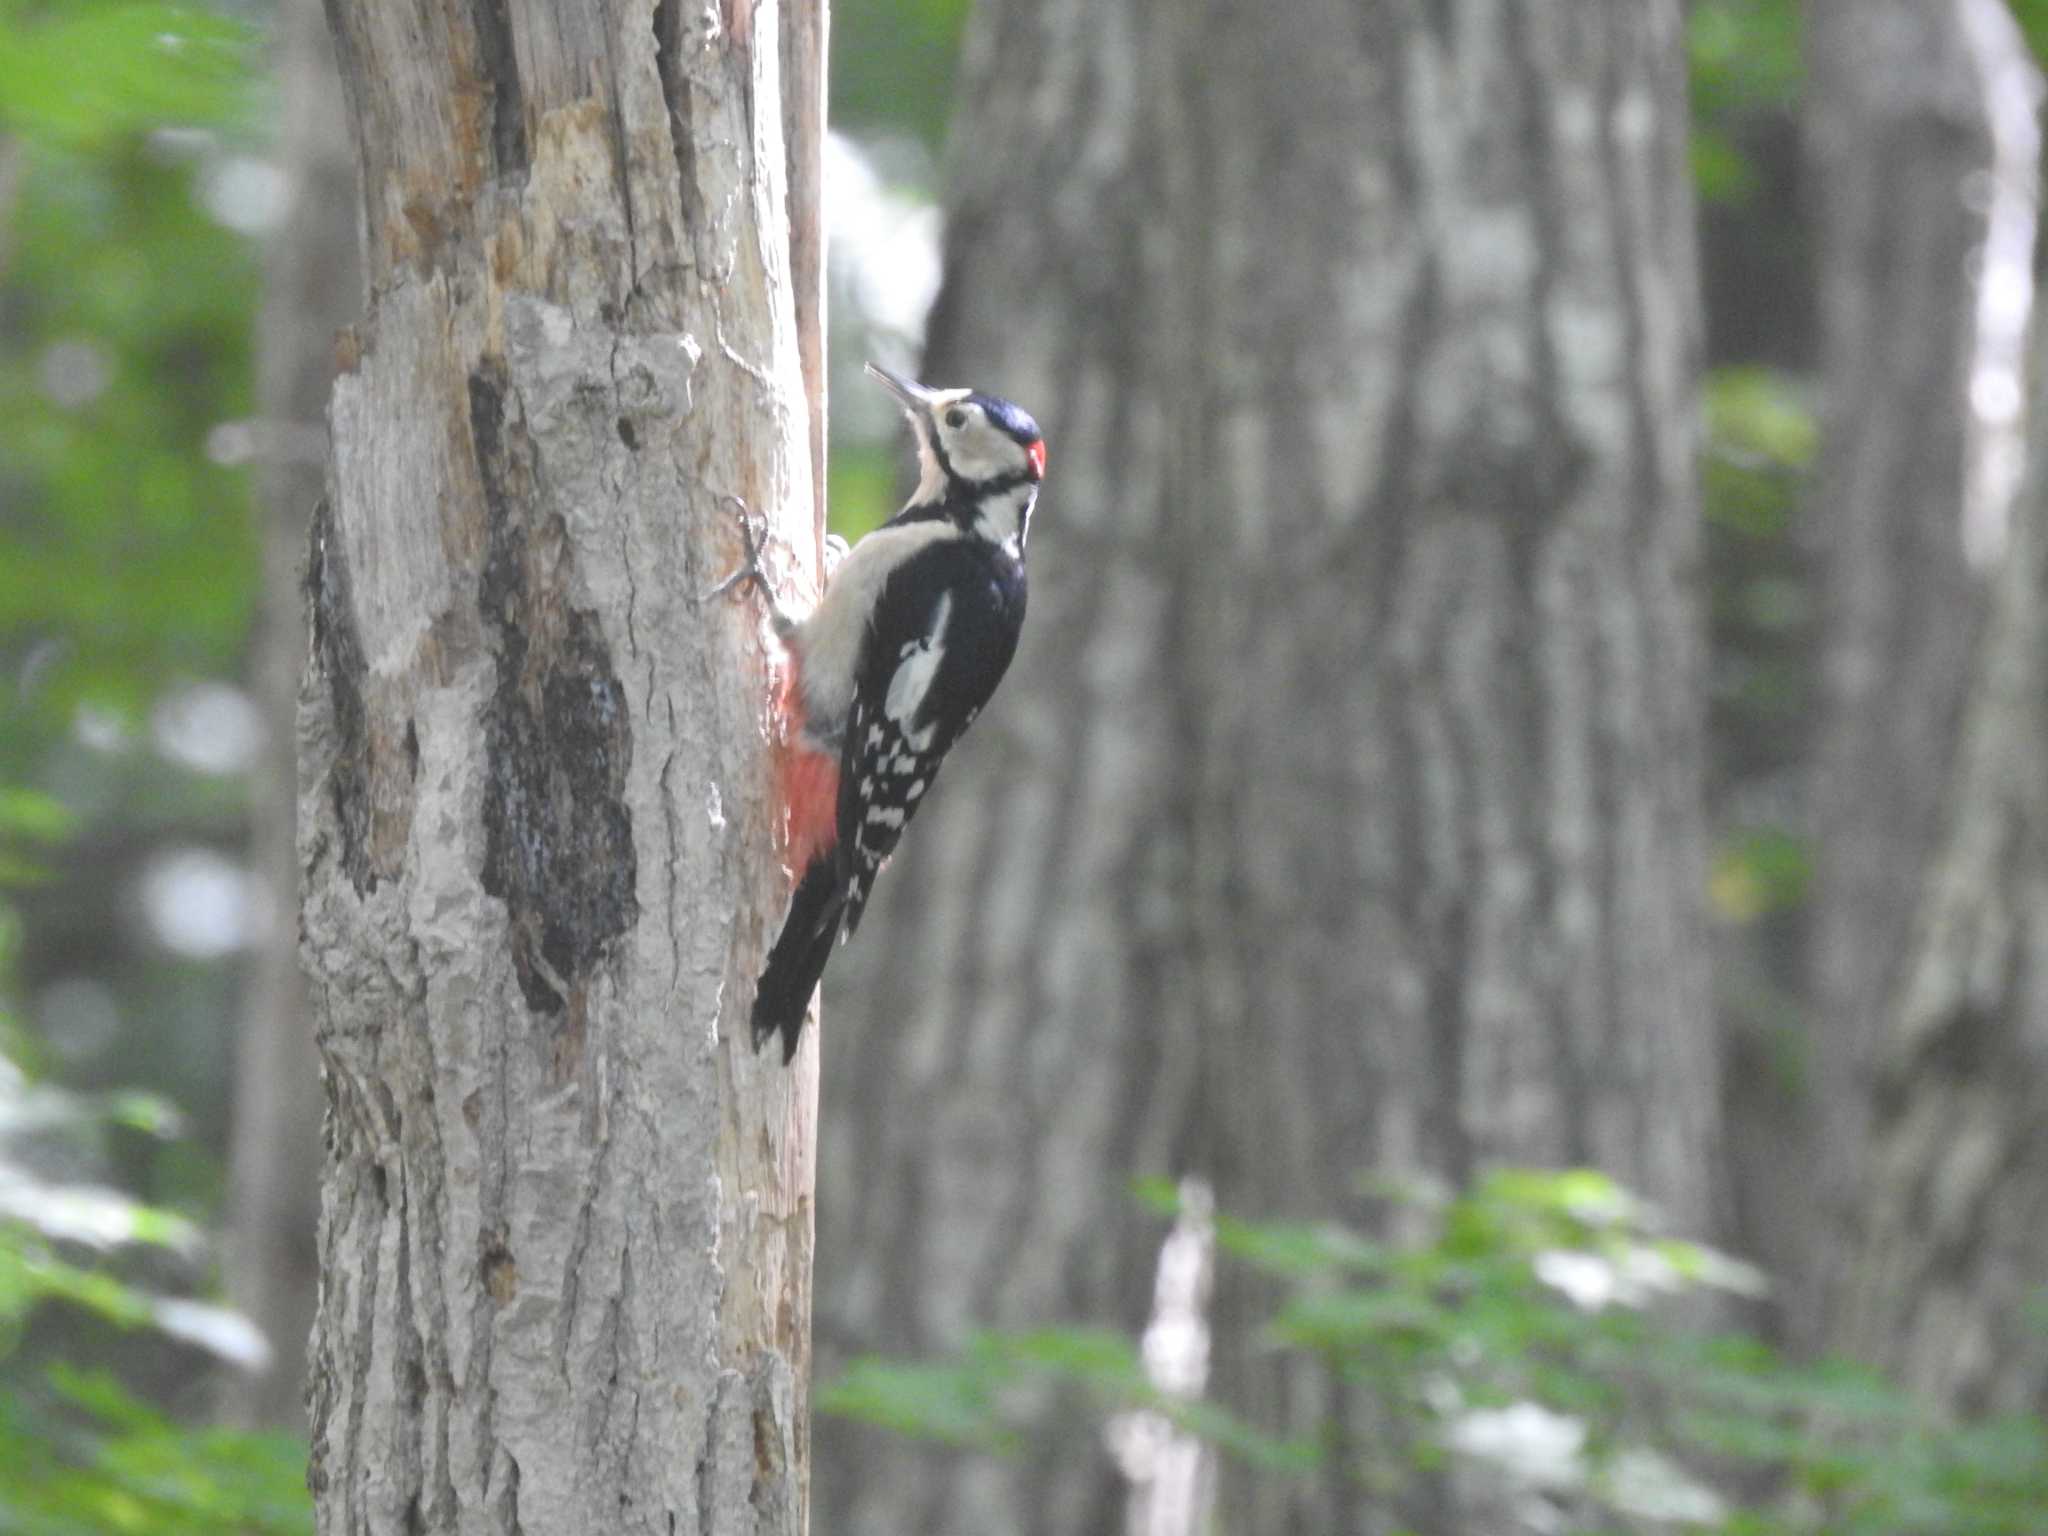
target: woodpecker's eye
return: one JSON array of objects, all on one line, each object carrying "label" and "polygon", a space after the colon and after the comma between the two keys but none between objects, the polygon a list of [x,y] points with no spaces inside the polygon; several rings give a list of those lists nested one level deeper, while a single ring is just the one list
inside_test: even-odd
[{"label": "woodpecker's eye", "polygon": [[965,411],[960,408],[956,407],[946,412],[945,421],[948,426],[957,430],[965,425],[967,419]]}]

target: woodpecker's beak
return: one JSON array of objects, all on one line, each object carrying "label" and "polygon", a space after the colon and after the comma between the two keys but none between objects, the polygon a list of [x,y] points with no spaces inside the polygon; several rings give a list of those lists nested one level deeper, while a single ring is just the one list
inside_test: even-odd
[{"label": "woodpecker's beak", "polygon": [[940,392],[883,368],[869,361],[865,366],[865,372],[908,409],[927,411],[931,409],[934,399]]}]

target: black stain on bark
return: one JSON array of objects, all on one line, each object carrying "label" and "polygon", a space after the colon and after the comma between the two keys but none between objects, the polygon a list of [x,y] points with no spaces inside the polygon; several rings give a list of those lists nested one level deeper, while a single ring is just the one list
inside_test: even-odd
[{"label": "black stain on bark", "polygon": [[486,754],[484,889],[507,904],[512,922],[512,959],[524,997],[533,1011],[579,1021],[587,979],[637,918],[635,846],[623,793],[632,750],[626,699],[597,622],[567,602],[568,550],[560,518],[543,514],[531,446],[520,422],[508,415],[508,393],[501,372],[488,365],[470,377],[470,416],[489,530],[479,598],[483,621],[497,641],[498,682],[485,716]]},{"label": "black stain on bark", "polygon": [[368,714],[362,692],[366,664],[355,622],[349,572],[335,533],[331,506],[323,497],[312,516],[305,594],[312,625],[311,643],[314,659],[327,683],[334,722],[336,752],[329,774],[329,793],[338,832],[342,867],[360,897],[376,887],[380,875],[371,860],[371,751]]},{"label": "black stain on bark", "polygon": [[704,226],[703,209],[694,173],[695,147],[691,125],[691,87],[683,62],[684,49],[680,0],[659,0],[653,16],[657,70],[668,115],[672,148],[687,228],[693,233]]},{"label": "black stain on bark", "polygon": [[505,176],[523,176],[529,167],[529,154],[524,121],[523,89],[506,0],[475,0],[473,11],[482,76],[490,82],[492,93],[492,149],[497,172]]}]

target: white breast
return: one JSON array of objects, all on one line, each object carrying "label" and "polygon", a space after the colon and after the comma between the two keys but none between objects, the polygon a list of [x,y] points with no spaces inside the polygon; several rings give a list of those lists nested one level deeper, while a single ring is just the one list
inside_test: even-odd
[{"label": "white breast", "polygon": [[820,604],[801,625],[792,643],[801,659],[807,731],[822,744],[839,738],[852,702],[856,674],[867,635],[867,621],[885,581],[903,563],[940,540],[961,537],[960,530],[944,518],[876,530],[858,543],[838,566]]}]

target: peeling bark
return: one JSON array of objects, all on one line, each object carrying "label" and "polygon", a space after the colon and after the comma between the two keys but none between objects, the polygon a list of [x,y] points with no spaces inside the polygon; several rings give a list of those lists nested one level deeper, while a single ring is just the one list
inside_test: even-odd
[{"label": "peeling bark", "polygon": [[824,405],[802,368],[822,303],[800,253],[818,240],[815,183],[791,200],[790,169],[816,160],[784,127],[821,121],[786,101],[783,77],[818,82],[822,0],[557,6],[490,0],[466,8],[335,0],[329,6],[359,159],[370,305],[333,391],[330,497],[314,522],[308,584],[314,636],[299,714],[304,950],[328,1092],[321,1293],[313,1362],[313,1485],[321,1531],[801,1532],[807,1523],[809,1327],[815,1053],[789,1070],[750,1049],[741,1009],[786,894],[767,776],[770,688],[757,611],[700,597],[738,552],[725,495],[767,512],[806,566],[818,545],[812,426]]},{"label": "peeling bark", "polygon": [[[948,769],[831,994],[823,1341],[833,1353],[944,1349],[973,1327],[1073,1319],[1140,1327],[1157,1231],[1128,1205],[1127,1176],[1206,1174],[1222,1208],[1276,1217],[1348,1209],[1357,1172],[1459,1178],[1497,1159],[1604,1165],[1696,1230],[1715,1223],[1716,1069],[1702,926],[1693,392],[1696,345],[1679,6],[1659,0],[1557,6],[1382,6],[996,0],[975,13],[949,203],[947,270],[924,376],[1016,397],[1046,424],[1053,462],[1032,542],[1033,612],[1013,676]],[[840,1532],[1108,1532],[1123,1506],[1101,1452],[1068,1442],[1017,1466],[955,1460],[834,1424],[819,1469]],[[1273,1427],[1303,1429],[1335,1406],[1251,1355],[1260,1298],[1227,1271],[1217,1302],[1218,1392]],[[1252,1532],[1378,1530],[1362,1489],[1260,1483],[1225,1467],[1221,1525]]]}]

